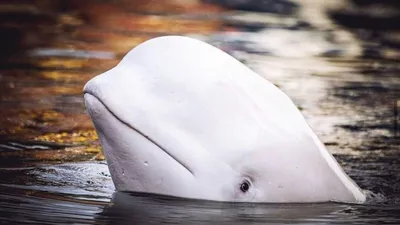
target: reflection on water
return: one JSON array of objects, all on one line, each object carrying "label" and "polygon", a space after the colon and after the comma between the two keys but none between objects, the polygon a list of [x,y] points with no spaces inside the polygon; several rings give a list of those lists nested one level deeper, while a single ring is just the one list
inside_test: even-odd
[{"label": "reflection on water", "polygon": [[[400,137],[400,79],[399,75],[400,39],[398,18],[400,14],[399,4],[392,1],[342,1],[286,0],[264,1],[212,0],[198,1],[188,0],[155,2],[142,0],[130,1],[33,1],[12,0],[0,4],[0,30],[1,34],[0,75],[0,221],[6,223],[124,223],[157,224],[161,223],[210,224],[244,224],[287,223],[310,224],[348,223],[357,224],[400,223]],[[119,193],[112,196],[114,188],[94,130],[83,105],[82,90],[83,84],[92,77],[114,66],[128,50],[147,39],[165,34],[184,34],[206,41],[226,51],[278,86],[292,98],[315,131],[351,177],[363,188],[372,192],[369,203],[362,205],[334,204],[312,204],[278,205],[230,204],[174,199],[162,196],[149,196]]]},{"label": "reflection on water", "polygon": [[[0,209],[2,221],[12,223],[37,222],[41,224],[68,223],[123,224],[139,223],[144,224],[174,224],[178,223],[193,224],[286,224],[341,224],[345,223],[358,224],[395,224],[399,222],[398,208],[391,206],[385,206],[373,204],[366,205],[356,205],[329,203],[305,204],[253,204],[241,203],[237,204],[178,199],[163,196],[125,193],[114,193],[110,203],[103,203],[99,201],[73,199],[67,195],[53,196],[47,192],[35,193],[17,193],[14,189],[12,194],[0,194],[2,200]],[[9,193],[11,190],[1,190]]]},{"label": "reflection on water", "polygon": [[[367,208],[361,205],[350,205],[330,203],[306,204],[252,204],[244,203],[236,204],[192,201],[188,200],[179,200],[161,196],[132,195],[125,193],[117,193],[113,196],[112,205],[106,206],[102,212],[98,215],[97,219],[119,218],[117,224],[128,224],[134,221],[143,221],[143,224],[178,223],[184,221],[189,224],[268,224],[273,223],[281,224],[294,223],[298,224],[323,223],[379,223],[386,214],[393,213],[393,209],[388,208],[383,210],[378,206],[370,206]],[[385,222],[394,222],[398,221],[399,217],[395,218],[387,218]]]}]

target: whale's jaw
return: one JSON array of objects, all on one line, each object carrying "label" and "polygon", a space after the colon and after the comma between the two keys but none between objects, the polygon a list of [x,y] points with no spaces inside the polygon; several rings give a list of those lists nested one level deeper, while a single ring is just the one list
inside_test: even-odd
[{"label": "whale's jaw", "polygon": [[[177,190],[172,188],[171,182],[179,178],[179,182],[188,183],[188,180],[193,180],[194,178],[191,171],[162,148],[137,130],[126,124],[117,117],[97,98],[91,94],[85,93],[84,97],[86,106],[99,136],[112,178],[117,190],[122,191],[132,191],[133,189],[138,192],[148,192],[171,195],[182,195]],[[183,191],[180,187],[179,191]]]},{"label": "whale's jaw", "polygon": [[[191,174],[194,175],[191,169],[177,158],[169,152],[162,146],[154,140],[149,136],[148,136],[136,128],[132,126],[125,122],[117,116],[111,111],[97,98],[89,93],[85,93],[84,96],[86,105],[88,105],[88,109],[91,110],[96,109],[102,111],[109,119],[107,120],[108,122],[113,121],[115,121],[115,125],[111,125],[110,127],[118,127],[118,129],[122,129],[121,128],[119,128],[124,126],[128,129],[127,133],[133,133],[137,136],[142,137],[143,141],[141,142],[147,142],[150,144],[154,145],[159,148],[158,149],[162,151],[167,155],[169,156],[184,168]],[[148,166],[148,162],[146,160],[144,165]],[[94,116],[95,116],[96,113],[92,112],[90,114]],[[103,121],[101,120],[95,120],[98,121]],[[121,139],[123,138],[122,136]]]}]

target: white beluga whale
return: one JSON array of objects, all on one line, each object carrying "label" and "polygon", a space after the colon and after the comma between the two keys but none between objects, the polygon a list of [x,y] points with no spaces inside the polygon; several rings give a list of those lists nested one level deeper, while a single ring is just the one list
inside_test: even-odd
[{"label": "white beluga whale", "polygon": [[116,190],[159,194],[186,198],[233,202],[323,202],[328,201],[351,202],[365,202],[364,192],[349,178],[309,126],[300,112],[288,96],[275,86],[226,53],[206,43],[186,37],[174,36],[167,36],[152,39],[141,44],[129,52],[117,66],[89,81],[84,88],[84,96],[87,109],[97,131]]}]

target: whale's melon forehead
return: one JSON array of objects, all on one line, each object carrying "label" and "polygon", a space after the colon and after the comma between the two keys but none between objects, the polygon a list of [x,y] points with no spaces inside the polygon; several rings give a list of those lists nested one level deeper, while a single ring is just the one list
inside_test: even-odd
[{"label": "whale's melon forehead", "polygon": [[[249,75],[249,69],[241,63],[226,53],[206,43],[193,39],[185,37],[169,36],[152,39],[141,44],[129,52],[123,59],[118,66],[122,68],[131,69],[135,68],[145,70],[137,75],[143,75],[148,82],[153,82],[160,81],[156,84],[160,87],[165,86],[169,87],[169,83],[175,82],[184,86],[198,86],[207,87],[210,85],[214,85],[219,82],[236,81],[240,81],[249,83],[249,77],[244,75]],[[250,76],[258,77],[258,74],[250,74]],[[196,84],[187,83],[188,80]]]},{"label": "whale's melon forehead", "polygon": [[192,38],[175,36],[166,36],[152,39],[141,44],[127,53],[118,66],[126,68],[131,68],[135,65],[146,70],[145,75],[152,78],[160,78],[161,75],[164,79],[181,80],[185,80],[184,78],[193,79],[202,84],[209,83],[214,84],[217,82],[235,82],[247,87],[252,88],[262,87],[265,91],[269,89],[264,86],[271,83],[262,78],[232,56],[217,48],[209,44]]},{"label": "whale's melon forehead", "polygon": [[[265,115],[270,115],[279,110],[279,115],[284,115],[289,113],[298,119],[301,115],[293,103],[284,93],[271,83],[254,72],[231,56],[217,48],[201,41],[186,37],[174,36],[167,36],[152,39],[141,44],[128,53],[116,68],[115,73],[110,79],[115,79],[118,74],[126,81],[131,79],[137,84],[136,87],[143,91],[147,88],[147,91],[153,94],[175,93],[175,96],[179,96],[181,100],[186,96],[194,102],[198,99],[196,98],[192,99],[192,94],[204,99],[206,99],[206,103],[212,105],[213,99],[222,100],[227,103],[232,100],[236,102],[243,100],[252,103],[252,108],[257,108],[260,110],[268,109]],[[212,110],[218,110],[227,111],[221,107],[216,107]],[[165,100],[164,94],[161,99]]]},{"label": "whale's melon forehead", "polygon": [[[122,64],[127,63],[132,63],[132,60],[141,62],[142,63],[156,63],[165,66],[167,65],[165,60],[172,61],[180,60],[179,66],[186,65],[199,67],[210,67],[218,65],[225,65],[228,63],[237,67],[248,68],[242,64],[237,62],[237,60],[221,50],[204,42],[192,38],[177,36],[166,36],[152,39],[142,43],[128,52],[121,62]],[[169,64],[172,67],[177,65]],[[225,76],[225,74],[220,74],[221,76]],[[160,59],[164,60],[157,62]]]}]

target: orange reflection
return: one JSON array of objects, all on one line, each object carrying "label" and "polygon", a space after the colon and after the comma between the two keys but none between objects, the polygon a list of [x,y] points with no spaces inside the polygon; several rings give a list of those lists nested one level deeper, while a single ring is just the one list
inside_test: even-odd
[{"label": "orange reflection", "polygon": [[[83,105],[82,90],[84,84],[94,76],[115,66],[128,51],[139,44],[153,37],[168,34],[208,34],[223,29],[221,21],[207,17],[211,13],[222,12],[221,8],[194,0],[183,1],[179,0],[167,1],[145,0],[130,1],[126,0],[102,2],[92,0],[84,1],[72,0],[67,2],[58,0],[50,1],[10,1],[10,2],[0,13],[6,19],[0,22],[0,31],[9,39],[1,44],[7,49],[0,56],[2,60],[0,90],[0,139],[32,140],[86,145],[81,148],[71,148],[67,151],[61,151],[52,155],[51,151],[31,152],[28,157],[46,159],[68,157],[62,154],[69,154],[75,158],[81,154],[97,154],[95,158],[102,159],[96,133]],[[16,14],[20,21],[14,21],[14,16],[7,16]]]}]

